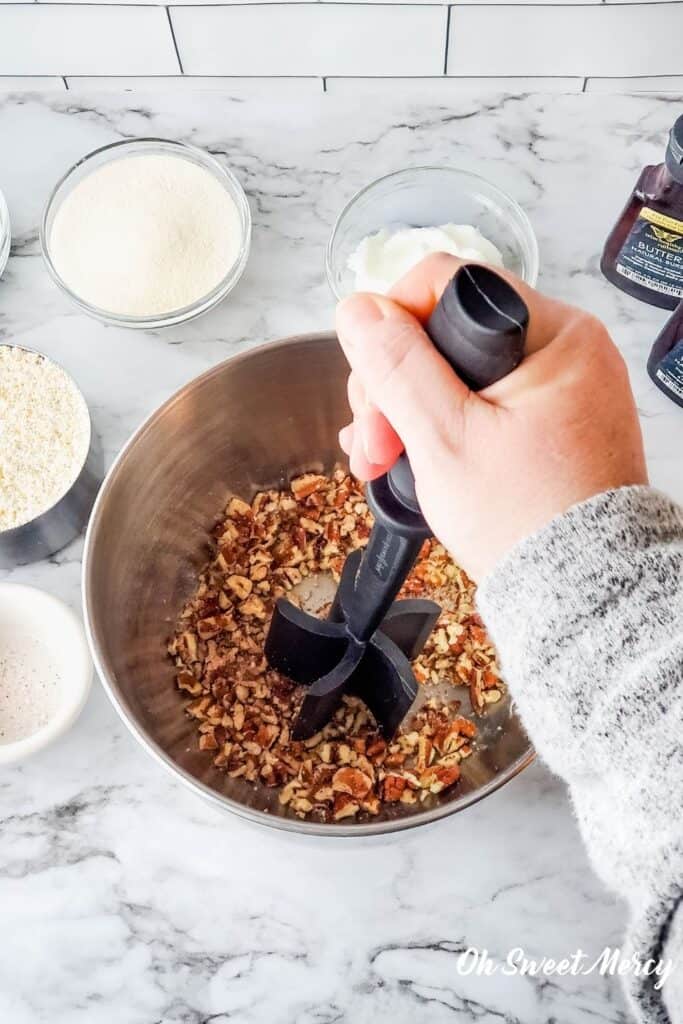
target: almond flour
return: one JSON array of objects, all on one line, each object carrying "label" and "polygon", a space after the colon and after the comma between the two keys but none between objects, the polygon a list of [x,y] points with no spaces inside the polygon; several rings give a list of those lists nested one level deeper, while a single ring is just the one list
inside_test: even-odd
[{"label": "almond flour", "polygon": [[163,315],[195,303],[216,289],[238,258],[242,242],[242,228],[237,204],[213,174],[186,158],[167,154],[146,154],[119,158],[98,168],[77,183],[58,208],[51,227],[49,243],[53,264],[64,282],[80,299],[108,313],[136,317]]},{"label": "almond flour", "polygon": [[90,422],[86,403],[71,378],[58,366],[40,354],[15,346],[1,345],[0,350],[0,530],[7,530],[25,524],[49,509],[64,495],[76,478],[86,458],[90,441]]}]

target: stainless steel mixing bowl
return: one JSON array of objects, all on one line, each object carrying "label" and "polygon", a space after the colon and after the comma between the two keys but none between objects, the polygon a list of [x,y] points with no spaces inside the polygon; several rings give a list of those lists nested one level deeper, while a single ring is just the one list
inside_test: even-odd
[{"label": "stainless steel mixing bowl", "polygon": [[99,493],[86,538],[83,577],[85,619],[94,661],[110,698],[131,731],[149,753],[183,783],[218,806],[257,822],[302,833],[347,836],[388,832],[430,822],[468,806],[502,785],[530,763],[534,752],[508,700],[494,706],[480,723],[480,740],[476,753],[465,762],[461,784],[424,806],[392,806],[370,821],[327,825],[303,821],[278,805],[277,792],[229,778],[213,768],[210,754],[198,752],[194,725],[183,713],[183,703],[174,686],[174,668],[165,651],[179,608],[195,586],[196,574],[207,559],[207,535],[232,493],[249,498],[259,489],[279,486],[303,470],[329,470],[344,458],[337,441],[338,428],[350,418],[345,398],[346,364],[333,334],[300,336],[250,350],[219,365],[185,386],[146,421],[123,449]]}]

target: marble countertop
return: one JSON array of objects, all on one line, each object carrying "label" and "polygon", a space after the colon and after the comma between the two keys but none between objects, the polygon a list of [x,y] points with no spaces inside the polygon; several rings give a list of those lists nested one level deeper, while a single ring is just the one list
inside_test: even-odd
[{"label": "marble countertop", "polygon": [[[56,745],[20,766],[0,770],[0,1019],[17,1024],[163,1024],[237,1021],[241,1024],[362,1024],[369,1021],[593,1024],[628,1020],[617,980],[607,977],[459,976],[456,951],[475,945],[500,961],[516,946],[532,957],[569,955],[580,948],[592,955],[619,944],[626,912],[592,875],[563,786],[538,764],[484,802],[430,828],[377,840],[319,840],[275,833],[217,813],[177,785],[135,744],[97,684],[76,727]],[[665,135],[681,104],[653,97],[561,96],[452,96],[447,107],[401,99],[359,106],[357,100],[324,96],[286,105],[259,99],[244,102],[223,94],[12,94],[0,97],[0,182],[12,214],[13,253],[0,285],[0,340],[23,342],[58,359],[84,389],[109,460],[144,417],[187,380],[247,345],[332,323],[333,303],[324,278],[324,249],[335,214],[357,188],[382,172],[417,163],[450,163],[483,173],[511,192],[528,211],[540,239],[542,288],[591,309],[606,321],[627,360],[641,414],[652,481],[683,500],[683,477],[675,439],[682,412],[655,389],[645,374],[646,354],[666,314],[632,300],[602,280],[597,266],[601,244],[644,163],[661,160]],[[228,302],[188,326],[145,335],[106,327],[84,317],[59,294],[41,263],[37,232],[41,208],[56,179],[79,156],[112,140],[143,135],[177,137],[226,156],[248,192],[254,219],[253,251],[245,276]],[[79,607],[80,540],[51,560],[4,574],[4,578],[39,586]]]}]

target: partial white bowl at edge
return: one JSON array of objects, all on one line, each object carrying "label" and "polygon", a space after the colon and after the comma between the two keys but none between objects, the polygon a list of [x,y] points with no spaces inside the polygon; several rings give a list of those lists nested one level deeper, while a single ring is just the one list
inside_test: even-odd
[{"label": "partial white bowl at edge", "polygon": [[59,599],[36,588],[4,581],[0,586],[0,645],[4,630],[10,628],[16,637],[22,633],[37,637],[49,650],[59,671],[61,688],[55,712],[46,724],[27,737],[14,741],[0,744],[0,765],[20,761],[50,744],[70,728],[82,710],[90,690],[93,676],[93,667],[82,623],[76,614]]},{"label": "partial white bowl at edge", "polygon": [[0,276],[2,276],[8,260],[9,256],[11,240],[11,228],[8,208],[2,192],[0,192]]}]

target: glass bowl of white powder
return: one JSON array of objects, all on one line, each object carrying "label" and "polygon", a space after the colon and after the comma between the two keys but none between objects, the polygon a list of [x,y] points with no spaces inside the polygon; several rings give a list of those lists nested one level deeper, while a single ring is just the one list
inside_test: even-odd
[{"label": "glass bowl of white powder", "polygon": [[414,265],[431,252],[446,251],[465,259],[504,266],[533,286],[537,281],[539,265],[538,244],[529,219],[517,202],[496,185],[475,174],[455,168],[426,166],[406,169],[386,175],[360,190],[343,209],[335,224],[326,252],[326,268],[329,285],[338,300],[358,289],[384,293]]},{"label": "glass bowl of white powder", "polygon": [[62,291],[83,311],[107,323],[131,328],[154,329],[183,323],[213,308],[235,287],[247,264],[251,235],[251,214],[244,190],[233,173],[205,151],[177,141],[144,138],[107,145],[84,157],[59,180],[45,207],[40,232],[42,251],[48,270]]},{"label": "glass bowl of white powder", "polygon": [[85,704],[92,682],[93,668],[82,623],[68,607],[55,597],[33,587],[4,582],[0,586],[0,765],[20,761],[48,745],[72,725]]}]

